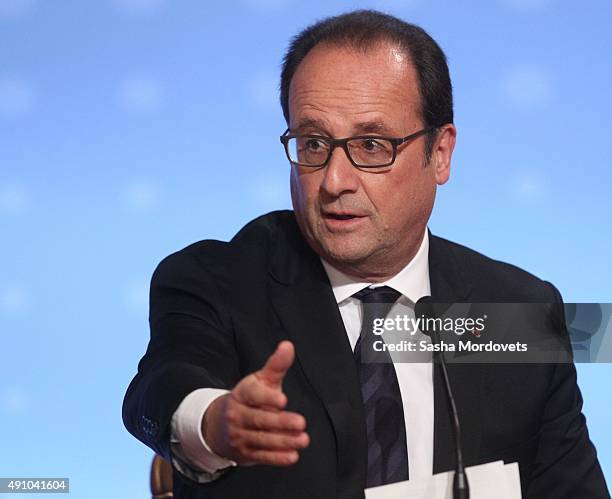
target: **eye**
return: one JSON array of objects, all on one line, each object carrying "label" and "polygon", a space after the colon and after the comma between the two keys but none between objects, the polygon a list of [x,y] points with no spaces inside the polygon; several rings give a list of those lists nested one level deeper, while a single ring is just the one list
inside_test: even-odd
[{"label": "eye", "polygon": [[329,146],[327,142],[323,138],[319,138],[314,136],[303,136],[297,138],[297,149],[300,154],[320,154],[327,153]]},{"label": "eye", "polygon": [[313,138],[308,138],[305,143],[304,145],[305,149],[308,149],[309,151],[316,152],[324,148],[325,148],[325,142],[319,139]]},{"label": "eye", "polygon": [[374,138],[366,138],[361,139],[360,146],[364,151],[374,153],[384,151],[388,149],[388,144],[387,146],[386,141],[382,141]]}]

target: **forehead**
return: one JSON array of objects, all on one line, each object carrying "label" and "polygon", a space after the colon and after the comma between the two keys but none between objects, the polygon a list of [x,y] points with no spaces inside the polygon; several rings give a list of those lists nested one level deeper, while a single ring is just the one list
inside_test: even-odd
[{"label": "forehead", "polygon": [[316,119],[336,128],[364,122],[384,122],[391,129],[403,130],[419,122],[420,99],[416,74],[410,58],[398,47],[387,42],[382,42],[364,50],[325,44],[320,44],[313,48],[299,65],[292,79],[289,91],[289,106],[292,128],[300,125],[300,121]]}]

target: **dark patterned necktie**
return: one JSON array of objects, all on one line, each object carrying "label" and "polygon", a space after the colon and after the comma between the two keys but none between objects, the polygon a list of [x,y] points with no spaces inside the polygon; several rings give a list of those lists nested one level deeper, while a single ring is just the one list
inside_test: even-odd
[{"label": "dark patterned necktie", "polygon": [[400,390],[394,366],[388,352],[373,352],[374,341],[383,339],[373,334],[373,319],[384,319],[401,293],[386,286],[374,288],[366,288],[353,296],[362,302],[362,326],[360,336],[355,346],[354,355],[357,365],[366,420],[368,451],[368,462],[366,488],[408,479],[408,461],[404,415]]}]

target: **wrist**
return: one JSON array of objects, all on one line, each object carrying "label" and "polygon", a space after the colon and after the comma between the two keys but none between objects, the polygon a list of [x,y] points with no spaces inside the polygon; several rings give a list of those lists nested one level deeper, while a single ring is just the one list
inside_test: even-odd
[{"label": "wrist", "polygon": [[202,435],[205,441],[213,452],[220,457],[227,457],[229,450],[225,444],[224,446],[226,429],[224,423],[224,415],[228,399],[230,395],[229,393],[217,398],[212,402],[203,415],[201,426]]}]

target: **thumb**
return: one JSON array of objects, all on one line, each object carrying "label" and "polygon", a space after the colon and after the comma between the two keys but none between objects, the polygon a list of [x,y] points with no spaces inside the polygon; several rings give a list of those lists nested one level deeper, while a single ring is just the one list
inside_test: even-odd
[{"label": "thumb", "polygon": [[293,362],[295,354],[293,344],[289,341],[281,341],[278,345],[274,353],[270,356],[261,370],[260,369],[258,377],[271,386],[280,387],[283,379],[287,371]]}]

